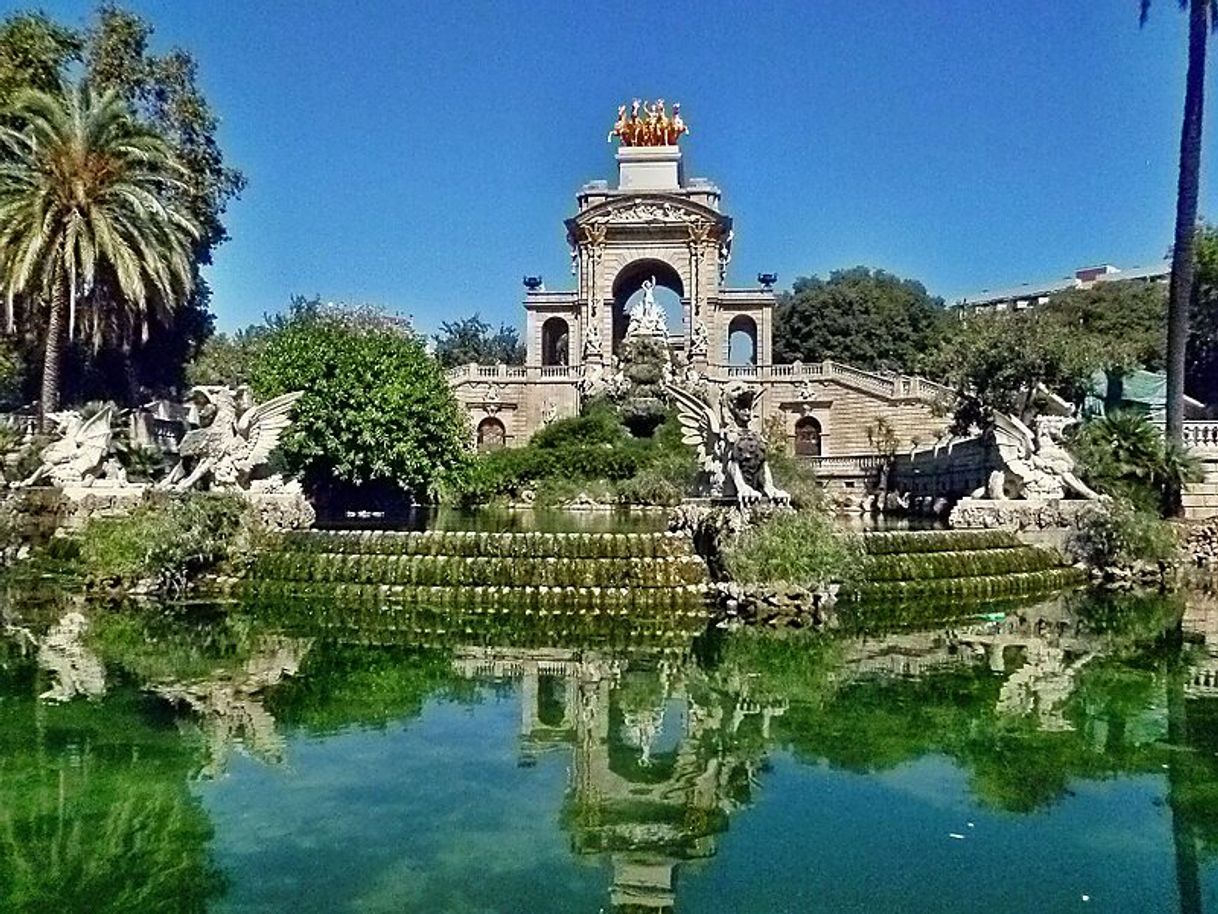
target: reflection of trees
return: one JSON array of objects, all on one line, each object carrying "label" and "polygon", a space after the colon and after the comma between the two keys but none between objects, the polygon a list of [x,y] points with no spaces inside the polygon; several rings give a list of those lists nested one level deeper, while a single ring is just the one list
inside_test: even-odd
[{"label": "reflection of trees", "polygon": [[207,854],[212,829],[198,800],[189,793],[188,782],[200,763],[199,746],[183,740],[170,716],[151,713],[146,698],[126,685],[113,690],[102,700],[49,705],[36,699],[47,679],[32,663],[0,663],[0,691],[8,697],[0,704],[0,907],[7,911],[203,911],[222,883]]},{"label": "reflection of trees", "polygon": [[249,754],[275,764],[283,759],[283,738],[274,715],[265,707],[265,693],[296,674],[312,643],[308,639],[279,635],[241,615],[194,608],[188,614],[135,612],[97,614],[89,640],[111,666],[121,669],[138,681],[144,689],[187,713],[181,721],[183,727],[201,734],[207,757],[201,773],[209,777],[222,773],[233,747],[239,743]]},{"label": "reflection of trees", "polygon": [[672,620],[618,617],[594,622],[561,616],[529,620],[502,613],[455,617],[419,606],[394,612],[366,607],[273,623],[244,609],[217,615],[103,613],[92,617],[86,643],[105,669],[108,695],[54,705],[34,700],[52,681],[38,666],[40,634],[0,643],[5,690],[24,697],[0,704],[0,893],[0,907],[55,909],[46,899],[103,899],[91,909],[158,909],[158,899],[186,897],[185,908],[202,908],[218,882],[207,861],[208,823],[186,786],[201,771],[217,771],[229,746],[238,740],[263,758],[278,758],[285,732],[333,733],[351,727],[381,727],[419,715],[430,699],[475,700],[482,683],[519,684],[521,764],[545,752],[569,753],[573,764],[562,816],[575,853],[606,858],[613,868],[611,899],[618,909],[663,910],[675,903],[675,873],[684,861],[712,856],[730,816],[740,814],[764,787],[767,754],[784,749],[799,761],[860,772],[886,770],[929,754],[948,756],[966,773],[975,798],[997,809],[1027,813],[1056,802],[1075,780],[1167,771],[1184,910],[1189,910],[1199,858],[1218,845],[1218,611],[1189,609],[1190,644],[1167,639],[1181,608],[1169,601],[1124,596],[1088,601],[1062,600],[923,630],[817,633],[714,632],[692,643]]},{"label": "reflection of trees", "polygon": [[285,727],[299,727],[314,733],[332,733],[350,727],[383,727],[392,722],[417,717],[428,700],[444,694],[471,696],[473,688],[460,689],[461,681],[452,673],[449,652],[405,646],[369,646],[329,641],[315,644],[301,667],[300,675],[281,683],[267,698],[267,706]]},{"label": "reflection of trees", "polygon": [[880,771],[931,753],[949,756],[968,772],[978,799],[1004,810],[1027,812],[1057,800],[1073,778],[1105,778],[1121,773],[1160,770],[1164,724],[1154,711],[1155,697],[1162,695],[1164,680],[1158,661],[1161,643],[1143,639],[1160,637],[1173,612],[1160,601],[1110,600],[1083,604],[1058,601],[1027,608],[998,620],[959,624],[941,630],[845,638],[839,668],[823,678],[832,685],[814,701],[794,703],[778,724],[777,739],[802,758],[858,771]]}]

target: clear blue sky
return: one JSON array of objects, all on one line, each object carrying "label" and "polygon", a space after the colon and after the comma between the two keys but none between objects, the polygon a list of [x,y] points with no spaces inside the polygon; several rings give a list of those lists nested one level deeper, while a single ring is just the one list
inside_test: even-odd
[{"label": "clear blue sky", "polygon": [[[945,297],[1063,275],[1094,261],[1129,267],[1161,259],[1171,239],[1187,23],[1174,0],[1156,0],[1150,24],[1139,30],[1136,0],[897,0],[770,3],[708,0],[555,3],[392,2],[388,0],[128,0],[156,25],[155,47],[184,46],[196,54],[206,90],[224,121],[221,139],[231,162],[247,173],[250,187],[229,213],[231,236],[209,273],[220,326],[234,328],[282,306],[292,292],[379,304],[414,315],[423,330],[477,309],[492,320],[520,324],[521,275],[541,272],[552,289],[571,282],[563,225],[583,181],[613,177],[612,147],[604,141],[619,102],[638,95],[679,101],[693,132],[685,143],[688,173],[715,179],[737,228],[730,282],[750,285],[758,271],[777,271],[785,288],[795,277],[863,263],[914,277]],[[83,22],[92,2],[59,0],[45,7],[60,18]],[[1206,181],[1201,211],[1218,213]]]}]

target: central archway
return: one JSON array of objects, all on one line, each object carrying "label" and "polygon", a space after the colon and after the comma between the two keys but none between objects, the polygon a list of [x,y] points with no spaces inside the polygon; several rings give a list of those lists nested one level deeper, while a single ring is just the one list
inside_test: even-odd
[{"label": "central archway", "polygon": [[620,269],[613,283],[613,346],[615,353],[627,330],[629,310],[641,296],[642,283],[654,277],[656,283],[655,300],[665,311],[670,332],[682,330],[684,320],[684,306],[685,288],[681,276],[673,266],[662,260],[651,258],[643,258],[629,263]]}]

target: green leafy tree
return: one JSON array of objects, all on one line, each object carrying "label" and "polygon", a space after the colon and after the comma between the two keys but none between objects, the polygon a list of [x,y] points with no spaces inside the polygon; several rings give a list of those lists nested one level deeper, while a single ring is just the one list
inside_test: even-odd
[{"label": "green leafy tree", "polygon": [[1166,319],[1166,296],[1162,285],[1135,281],[1098,282],[1088,289],[1072,289],[1053,296],[1047,306],[1047,316],[1061,325],[1062,332],[1077,332],[1085,343],[1095,351],[1095,361],[1110,374],[1119,375],[1141,367],[1155,372],[1162,369],[1164,362],[1164,330]]},{"label": "green leafy tree", "polygon": [[520,342],[518,330],[503,324],[496,330],[476,313],[470,317],[461,320],[441,323],[441,332],[434,335],[436,357],[446,368],[470,363],[522,365],[525,358],[525,346]]},{"label": "green leafy tree", "polygon": [[775,312],[774,348],[776,360],[813,362],[828,359],[839,360],[863,369],[901,371],[916,370],[921,355],[933,347],[941,334],[945,321],[942,299],[930,296],[920,282],[861,266],[831,273],[827,280],[814,276],[797,279],[791,293],[780,295]]},{"label": "green leafy tree", "polygon": [[229,334],[223,333],[214,335],[207,339],[194,357],[186,366],[186,381],[193,385],[221,385],[236,386],[249,383],[255,366],[270,338],[272,327],[265,325],[252,325]]},{"label": "green leafy tree", "polygon": [[1196,243],[1196,282],[1193,288],[1193,304],[1186,376],[1186,382],[1189,393],[1209,404],[1218,404],[1218,227],[1204,225],[1199,228]]},{"label": "green leafy tree", "polygon": [[[111,325],[143,320],[150,311],[170,312],[193,284],[191,243],[201,231],[191,216],[179,207],[169,191],[181,186],[183,171],[170,147],[161,137],[132,118],[125,103],[112,91],[98,97],[86,87],[70,87],[61,95],[31,89],[19,93],[5,113],[20,127],[0,126],[0,141],[8,162],[0,172],[0,275],[10,294],[27,296],[45,317],[45,339],[40,402],[43,412],[57,408],[60,391],[60,365],[65,330],[69,341],[76,336],[80,304],[85,304],[81,329],[98,344]],[[108,277],[122,298],[112,298],[94,286],[99,275]]]},{"label": "green leafy tree", "polygon": [[[188,214],[201,230],[191,243],[191,291],[170,311],[163,309],[144,314],[139,321],[114,321],[100,346],[69,350],[67,369],[80,386],[79,396],[134,398],[139,386],[168,388],[181,383],[183,365],[213,331],[209,289],[198,268],[211,262],[214,249],[228,237],[223,222],[224,210],[246,185],[244,176],[226,163],[216,137],[219,120],[198,85],[197,65],[189,53],[177,48],[161,56],[151,51],[153,28],[147,21],[108,2],[101,5],[93,21],[82,29],[61,24],[40,13],[18,12],[0,22],[0,107],[7,107],[20,92],[30,88],[56,92],[69,77],[80,77],[97,92],[116,91],[142,125],[158,134],[172,148],[184,171],[179,185],[165,190],[175,207]],[[14,328],[20,331],[27,364],[35,368],[39,361],[33,354],[44,347],[45,324],[34,323]],[[96,295],[122,300],[124,291],[104,273],[98,275]]]},{"label": "green leafy tree", "polygon": [[1103,364],[1104,354],[1095,346],[1095,338],[1070,327],[1052,308],[1046,307],[1017,312],[972,314],[959,320],[925,363],[930,374],[956,390],[957,400],[953,415],[953,428],[962,434],[973,426],[986,427],[995,411],[1027,417],[1034,411],[1035,401],[1028,394],[1041,386],[1079,401],[1093,372]]},{"label": "green leafy tree", "polygon": [[272,329],[252,372],[253,388],[261,399],[296,390],[306,392],[295,408],[295,422],[280,444],[290,468],[304,472],[306,484],[317,488],[337,483],[361,484],[384,479],[423,496],[445,475],[463,466],[466,460],[467,421],[439,364],[426,353],[422,342],[407,325],[381,315],[296,300],[289,316]]},{"label": "green leafy tree", "polygon": [[0,105],[8,105],[18,92],[31,88],[53,91],[59,87],[61,76],[72,61],[79,60],[84,48],[84,37],[74,30],[58,24],[41,12],[24,12],[7,17],[0,25]]},{"label": "green leafy tree", "polygon": [[[1218,0],[1179,0],[1179,7],[1189,12],[1188,55],[1183,118],[1181,132],[1176,214],[1167,324],[1167,376],[1166,431],[1169,438],[1178,443],[1183,442],[1184,392],[1189,321],[1195,265],[1194,242],[1196,230],[1200,176],[1206,57],[1208,33],[1218,22]],[[1152,0],[1139,0],[1141,23],[1146,23]]]}]

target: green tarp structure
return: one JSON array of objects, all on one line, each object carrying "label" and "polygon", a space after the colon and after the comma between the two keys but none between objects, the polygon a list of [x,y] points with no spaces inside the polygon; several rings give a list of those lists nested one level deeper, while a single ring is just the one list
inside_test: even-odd
[{"label": "green tarp structure", "polygon": [[[1084,414],[1089,415],[1103,415],[1107,409],[1119,403],[1120,408],[1144,412],[1157,424],[1165,424],[1166,386],[1166,374],[1142,370],[1135,370],[1125,374],[1120,380],[1118,390],[1110,392],[1107,372],[1098,369],[1091,378],[1091,388],[1084,405]],[[1185,414],[1187,418],[1205,418],[1205,405],[1190,397],[1186,397]],[[1109,404],[1108,399],[1111,394],[1116,394],[1116,401]]]}]

